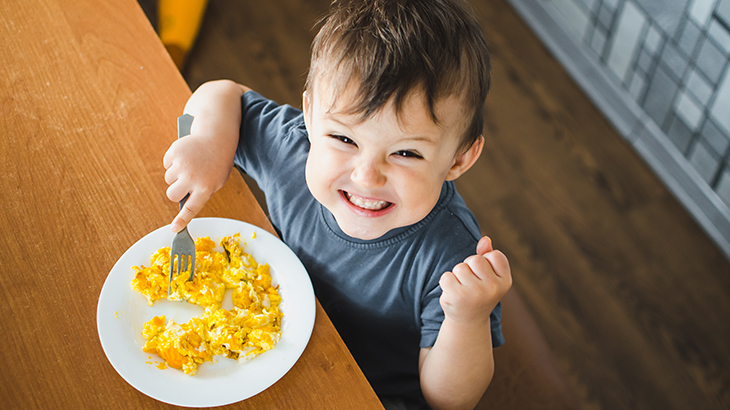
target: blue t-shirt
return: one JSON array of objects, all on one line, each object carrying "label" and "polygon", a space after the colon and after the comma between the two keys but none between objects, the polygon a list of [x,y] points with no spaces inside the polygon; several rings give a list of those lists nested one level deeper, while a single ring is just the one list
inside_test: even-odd
[{"label": "blue t-shirt", "polygon": [[[281,106],[249,90],[242,98],[242,123],[235,163],[254,179],[265,194],[271,221],[283,240],[301,259],[312,279],[316,296],[376,392],[380,397],[395,396],[424,402],[419,383],[418,360],[420,348],[433,346],[444,317],[439,301],[441,290],[438,283],[441,275],[476,252],[476,245],[481,236],[478,224],[451,182],[444,182],[438,203],[425,218],[412,225],[395,229],[374,240],[362,240],[348,236],[338,226],[333,215],[312,196],[305,182],[305,165],[309,149],[309,143],[301,111],[287,105]],[[492,344],[499,347],[504,341],[501,330],[501,304],[491,314]]]}]

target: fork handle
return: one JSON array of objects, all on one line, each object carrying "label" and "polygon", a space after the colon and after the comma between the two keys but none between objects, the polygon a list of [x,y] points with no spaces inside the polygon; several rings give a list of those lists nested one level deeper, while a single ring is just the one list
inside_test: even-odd
[{"label": "fork handle", "polygon": [[178,128],[178,139],[182,138],[190,134],[193,121],[194,117],[191,115],[186,113],[179,117],[177,122]]},{"label": "fork handle", "polygon": [[[177,122],[178,134],[178,140],[186,136],[190,135],[192,125],[194,118],[192,115],[186,113],[179,117]],[[189,197],[189,192],[179,203],[179,210],[182,210],[185,203]]]},{"label": "fork handle", "polygon": [[179,201],[179,210],[182,210],[184,206],[184,205],[189,197],[190,194],[188,192],[183,199]]}]

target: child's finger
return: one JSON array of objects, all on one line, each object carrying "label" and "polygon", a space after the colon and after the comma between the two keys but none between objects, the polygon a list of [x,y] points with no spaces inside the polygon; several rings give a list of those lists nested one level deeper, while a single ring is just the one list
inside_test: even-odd
[{"label": "child's finger", "polygon": [[165,182],[169,185],[171,185],[177,181],[178,177],[178,176],[174,169],[170,168],[168,168],[165,173],[164,176]]},{"label": "child's finger", "polygon": [[169,169],[172,166],[173,162],[174,149],[176,141],[171,144],[171,145],[166,152],[163,157],[163,165],[165,169]]},{"label": "child's finger", "polygon": [[[456,265],[453,269],[453,274],[460,284],[467,286],[471,286],[477,283],[480,279],[475,272],[474,267],[470,264],[473,263],[470,256],[464,263],[460,263]],[[473,259],[482,259],[482,265],[488,270],[488,264],[483,258],[474,256]]]},{"label": "child's finger", "polygon": [[473,255],[467,258],[463,263],[467,266],[472,277],[479,280],[483,280],[487,279],[493,269],[489,261],[486,257],[489,253],[483,255]]},{"label": "child's finger", "polygon": [[169,200],[175,202],[179,202],[185,195],[189,193],[189,189],[182,184],[179,179],[173,182],[175,183],[170,184],[166,190],[166,194]]},{"label": "child's finger", "polygon": [[483,236],[479,241],[476,248],[476,254],[479,255],[483,255],[493,250],[493,247],[491,239],[487,236]]},{"label": "child's finger", "polygon": [[184,228],[202,208],[207,199],[202,197],[200,194],[192,193],[171,224],[171,228],[174,232],[178,232]]},{"label": "child's finger", "polygon": [[445,272],[441,277],[439,281],[439,285],[444,293],[448,293],[454,290],[457,286],[461,285],[459,281],[456,277],[453,272]]},{"label": "child's finger", "polygon": [[508,259],[502,252],[497,250],[488,253],[484,256],[489,262],[493,270],[498,277],[503,278],[507,278],[511,277],[511,271]]}]

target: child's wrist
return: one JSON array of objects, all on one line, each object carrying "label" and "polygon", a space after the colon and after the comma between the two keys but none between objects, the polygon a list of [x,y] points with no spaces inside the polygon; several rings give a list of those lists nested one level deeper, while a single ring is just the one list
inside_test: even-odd
[{"label": "child's wrist", "polygon": [[461,329],[466,330],[472,330],[475,328],[480,328],[484,327],[489,328],[491,327],[491,319],[490,315],[483,317],[457,317],[449,316],[447,313],[445,316],[444,322],[449,322],[451,326]]}]

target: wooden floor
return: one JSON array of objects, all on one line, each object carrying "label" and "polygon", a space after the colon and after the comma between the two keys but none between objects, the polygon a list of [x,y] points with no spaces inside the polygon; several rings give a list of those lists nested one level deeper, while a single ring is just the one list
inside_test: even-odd
[{"label": "wooden floor", "polygon": [[[586,97],[504,0],[472,0],[494,54],[493,87],[486,106],[486,148],[477,165],[457,182],[459,189],[486,232],[511,260],[515,281],[514,290],[521,295],[540,326],[573,390],[585,409],[729,409],[730,401],[730,264],[657,178]],[[210,2],[199,39],[183,73],[192,89],[210,79],[229,78],[247,85],[278,102],[300,106],[313,25],[327,7],[328,0],[273,0],[261,1],[219,0]]]}]

